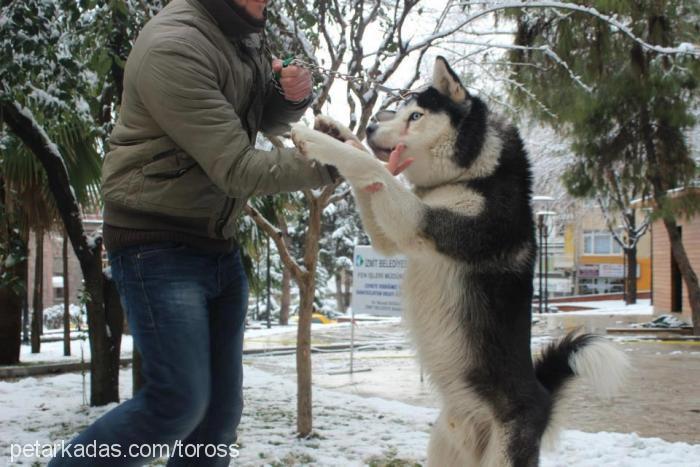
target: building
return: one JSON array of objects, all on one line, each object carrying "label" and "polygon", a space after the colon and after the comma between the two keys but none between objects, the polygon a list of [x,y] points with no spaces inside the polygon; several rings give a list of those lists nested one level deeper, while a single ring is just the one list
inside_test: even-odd
[{"label": "building", "polygon": [[[45,232],[43,246],[43,307],[47,308],[56,305],[63,304],[64,296],[63,251],[63,233],[59,231]],[[83,285],[83,277],[79,262],[75,255],[72,246],[68,243],[68,268],[69,302],[75,304],[79,304],[79,298]],[[28,260],[28,305],[31,310],[35,275],[36,253],[35,232],[31,231],[29,238],[28,246],[29,251]],[[101,217],[93,215],[86,215],[83,222],[88,236],[101,229],[102,221]]]},{"label": "building", "polygon": [[[626,259],[621,247],[615,240],[606,223],[604,215],[595,203],[579,203],[574,211],[576,215],[569,215],[566,219],[553,220],[552,235],[548,238],[551,245],[548,275],[549,281],[555,284],[554,293],[550,292],[550,296],[604,294],[623,294],[626,269]],[[637,246],[637,290],[640,295],[651,292],[652,273],[651,236],[648,231],[640,240]],[[637,219],[643,219],[641,213]]]},{"label": "building", "polygon": [[[653,266],[653,305],[655,314],[678,313],[680,318],[688,323],[692,322],[690,308],[687,291],[676,262],[671,252],[671,246],[668,233],[661,219],[652,224],[652,243],[654,261]],[[700,216],[697,215],[691,218],[676,218],[681,238],[692,267],[696,273],[700,273]]]}]

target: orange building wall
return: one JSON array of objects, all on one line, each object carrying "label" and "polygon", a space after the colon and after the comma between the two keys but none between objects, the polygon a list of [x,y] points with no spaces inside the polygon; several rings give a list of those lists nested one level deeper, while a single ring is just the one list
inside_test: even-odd
[{"label": "orange building wall", "polygon": [[[653,245],[653,290],[654,312],[659,314],[664,313],[669,313],[671,309],[671,269],[672,265],[670,241],[663,222],[659,220],[652,225]],[[683,242],[691,264],[696,273],[700,273],[700,215],[690,219],[678,219],[678,225],[682,227],[682,234]],[[683,295],[682,316],[688,323],[691,319],[690,308],[685,285],[683,283]]]}]

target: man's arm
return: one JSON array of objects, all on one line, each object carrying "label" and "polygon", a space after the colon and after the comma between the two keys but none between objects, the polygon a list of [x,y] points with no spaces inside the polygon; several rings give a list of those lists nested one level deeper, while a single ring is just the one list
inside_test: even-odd
[{"label": "man's arm", "polygon": [[141,101],[157,124],[179,147],[196,160],[215,185],[231,197],[239,197],[297,190],[321,186],[332,181],[328,170],[321,165],[308,162],[295,149],[277,148],[270,151],[257,150],[253,147],[241,122],[233,107],[221,92],[214,69],[217,63],[202,50],[187,41],[173,39],[153,47],[144,58],[140,66],[136,84]]},{"label": "man's arm", "polygon": [[283,95],[272,85],[270,85],[263,113],[262,127],[261,129],[263,133],[275,136],[282,134],[290,130],[289,124],[300,120],[312,100],[311,96],[299,103],[293,103],[285,99]]}]

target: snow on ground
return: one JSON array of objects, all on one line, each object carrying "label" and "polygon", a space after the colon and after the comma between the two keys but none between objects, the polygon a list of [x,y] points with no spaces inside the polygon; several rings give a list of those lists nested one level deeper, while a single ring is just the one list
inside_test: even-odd
[{"label": "snow on ground", "polygon": [[[246,406],[239,431],[241,447],[239,456],[231,465],[250,466],[276,465],[354,466],[367,465],[386,465],[405,466],[424,463],[430,425],[437,415],[437,409],[414,406],[381,398],[367,398],[322,388],[314,388],[314,424],[316,436],[304,441],[294,438],[296,387],[292,377],[271,374],[250,366],[250,360],[246,366],[245,389]],[[13,382],[0,382],[0,465],[9,465],[9,447],[11,443],[50,443],[69,438],[108,409],[82,406],[82,381],[80,373],[38,378],[27,378]],[[606,433],[586,433],[578,431],[565,431],[556,451],[543,454],[542,467],[572,466],[649,467],[665,466],[688,467],[700,465],[700,445],[666,442],[656,438],[642,438],[634,434]],[[120,373],[122,394],[130,394],[131,371],[127,369]],[[44,465],[49,459],[31,458],[12,465]]]},{"label": "snow on ground", "polygon": [[[90,361],[90,347],[86,332],[83,334],[78,334],[84,336],[84,338],[79,338],[71,341],[71,356],[67,357],[63,356],[63,341],[45,342],[41,343],[40,353],[34,354],[31,353],[31,346],[28,344],[22,344],[20,354],[20,361],[23,363],[58,363],[77,362],[81,361],[81,354],[85,361]],[[129,357],[132,355],[133,345],[132,337],[129,335],[122,335],[121,352],[122,357]]]},{"label": "snow on ground", "polygon": [[568,306],[587,308],[589,310],[559,312],[566,314],[570,314],[578,316],[595,315],[622,315],[626,314],[643,315],[653,315],[653,307],[649,299],[638,300],[636,304],[632,305],[626,305],[624,301],[619,300],[575,302],[554,303],[550,304],[557,307]]},{"label": "snow on ground", "polygon": [[[71,356],[63,357],[63,341],[42,342],[40,354],[31,354],[31,347],[28,343],[21,346],[20,357],[21,363],[64,363],[81,361],[81,352],[85,362],[90,360],[90,348],[86,333],[79,333],[74,331],[71,343]],[[295,323],[285,326],[276,325],[268,330],[263,323],[254,323],[252,328],[245,329],[246,348],[274,347],[294,345],[297,327]],[[121,357],[126,358],[131,357],[133,349],[132,335],[123,334],[121,345]],[[349,327],[349,323],[319,324],[313,323],[312,332],[337,328]],[[52,332],[45,332],[45,336],[62,336],[62,333]],[[282,335],[290,339],[276,340],[273,337],[281,337]]]}]

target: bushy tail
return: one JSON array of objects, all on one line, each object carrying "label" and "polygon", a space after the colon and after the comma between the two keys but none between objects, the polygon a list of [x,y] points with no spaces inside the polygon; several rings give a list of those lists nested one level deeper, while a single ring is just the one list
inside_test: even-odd
[{"label": "bushy tail", "polygon": [[557,416],[560,412],[558,405],[565,396],[565,386],[574,377],[581,377],[587,380],[601,397],[610,397],[620,390],[624,382],[628,371],[630,367],[627,355],[609,341],[601,337],[588,334],[580,334],[576,332],[572,332],[562,339],[549,345],[535,362],[535,371],[537,379],[548,390],[552,397],[553,407],[549,425],[545,434],[544,444],[553,444],[561,424]]}]

